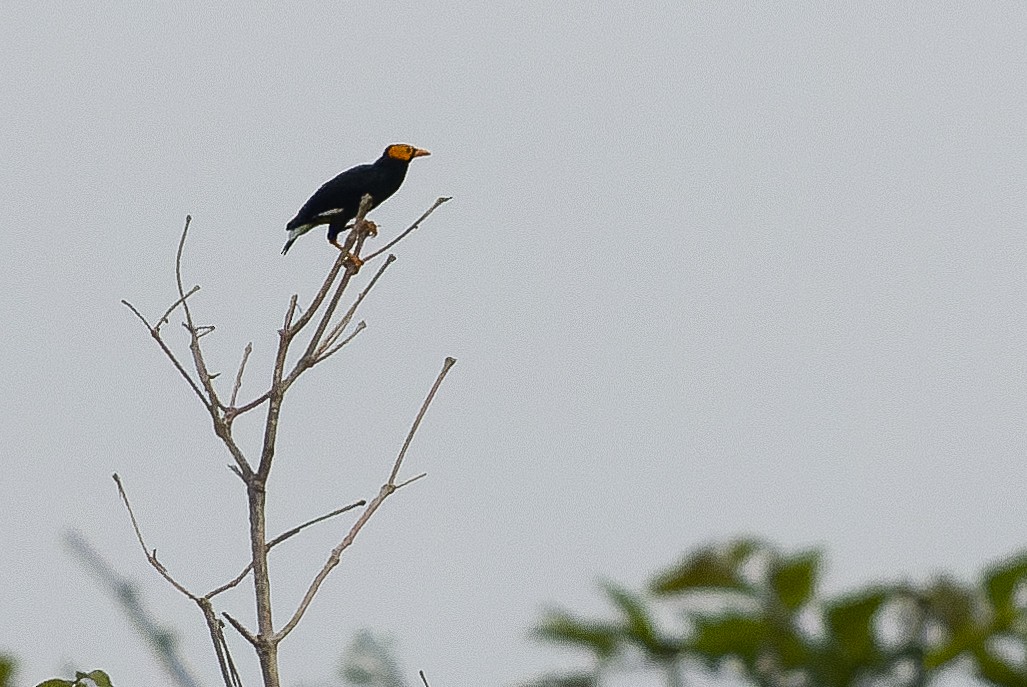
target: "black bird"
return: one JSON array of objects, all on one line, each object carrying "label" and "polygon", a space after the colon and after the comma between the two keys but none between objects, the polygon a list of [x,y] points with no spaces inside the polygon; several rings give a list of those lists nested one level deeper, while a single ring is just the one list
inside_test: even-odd
[{"label": "black bird", "polygon": [[294,218],[285,226],[289,237],[281,253],[285,255],[297,238],[317,226],[324,224],[329,224],[327,235],[328,241],[341,250],[337,238],[348,222],[356,217],[362,197],[367,193],[372,197],[371,208],[376,207],[396,192],[404,180],[410,161],[417,157],[430,155],[429,151],[405,144],[394,144],[387,147],[381,157],[372,164],[359,165],[341,173],[321,186],[305,203]]}]

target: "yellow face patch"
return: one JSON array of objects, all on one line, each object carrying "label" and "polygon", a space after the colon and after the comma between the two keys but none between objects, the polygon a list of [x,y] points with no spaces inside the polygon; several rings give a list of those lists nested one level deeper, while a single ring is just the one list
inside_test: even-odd
[{"label": "yellow face patch", "polygon": [[399,160],[408,162],[416,157],[430,155],[429,151],[406,144],[393,144],[388,147],[385,152],[386,156]]}]

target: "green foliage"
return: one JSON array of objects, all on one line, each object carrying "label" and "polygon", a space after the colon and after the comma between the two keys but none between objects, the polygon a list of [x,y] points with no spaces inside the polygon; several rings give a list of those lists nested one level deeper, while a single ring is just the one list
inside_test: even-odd
[{"label": "green foliage", "polygon": [[[541,639],[587,649],[595,659],[596,673],[555,678],[535,685],[596,685],[603,671],[641,657],[644,665],[663,669],[669,685],[682,684],[682,669],[732,676],[760,686],[800,684],[828,687],[887,684],[897,687],[923,687],[957,661],[988,685],[1027,687],[1027,553],[990,566],[976,583],[967,585],[942,577],[924,585],[873,585],[832,597],[818,594],[823,558],[819,550],[786,554],[759,540],[748,539],[702,548],[653,578],[644,591],[636,593],[611,584],[602,587],[614,610],[611,618],[586,619],[561,610],[548,613],[535,632]],[[681,619],[668,629],[655,619],[669,617]]]},{"label": "green foliage", "polygon": [[15,663],[13,657],[0,654],[0,687],[10,687],[15,669]]},{"label": "green foliage", "polygon": [[104,671],[99,670],[95,670],[88,673],[76,672],[74,680],[52,679],[40,683],[37,687],[94,687],[113,687],[109,677]]},{"label": "green foliage", "polygon": [[395,654],[392,641],[386,637],[380,637],[367,630],[360,630],[344,651],[341,676],[345,684],[363,687],[405,687],[406,683],[402,676]]},{"label": "green foliage", "polygon": [[596,687],[597,683],[595,677],[590,674],[574,674],[562,676],[547,676],[523,686],[525,687]]}]

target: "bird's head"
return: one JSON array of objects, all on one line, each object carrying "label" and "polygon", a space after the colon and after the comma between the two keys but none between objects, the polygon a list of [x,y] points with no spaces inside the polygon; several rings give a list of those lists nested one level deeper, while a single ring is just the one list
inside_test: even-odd
[{"label": "bird's head", "polygon": [[399,160],[407,163],[416,157],[431,155],[429,151],[406,144],[393,144],[386,148],[383,156],[389,158]]}]

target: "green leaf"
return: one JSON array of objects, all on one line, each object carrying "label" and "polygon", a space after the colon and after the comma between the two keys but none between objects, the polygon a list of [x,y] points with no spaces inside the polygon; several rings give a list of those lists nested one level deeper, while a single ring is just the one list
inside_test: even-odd
[{"label": "green leaf", "polygon": [[568,644],[589,649],[600,658],[608,658],[616,653],[622,640],[620,628],[607,623],[580,620],[562,612],[551,612],[534,632],[536,636],[553,642]]},{"label": "green leaf", "polygon": [[803,634],[796,632],[792,627],[777,627],[768,639],[768,643],[773,647],[780,665],[786,669],[800,668],[808,665],[815,652]]},{"label": "green leaf", "polygon": [[14,672],[15,663],[13,657],[4,655],[0,655],[0,687],[8,687]]},{"label": "green leaf", "polygon": [[831,602],[826,605],[824,613],[825,626],[834,649],[850,661],[859,662],[875,663],[880,654],[877,644],[874,623],[875,615],[888,598],[888,592],[879,588],[872,588],[867,591]]},{"label": "green leaf", "polygon": [[640,596],[634,595],[622,588],[612,584],[605,584],[605,590],[610,599],[624,615],[626,634],[648,649],[659,649],[658,635],[650,613]]},{"label": "green leaf", "polygon": [[1002,562],[989,568],[984,574],[984,586],[989,600],[993,608],[1001,614],[1008,614],[1016,611],[1015,602],[1015,594],[1019,585],[1027,580],[1027,556],[1022,555]]},{"label": "green leaf", "polygon": [[596,687],[597,683],[595,676],[591,674],[581,673],[558,676],[548,675],[543,677],[530,683],[525,684],[523,687]]},{"label": "green leaf", "polygon": [[1022,687],[1027,684],[1027,672],[1010,666],[1004,661],[994,656],[983,647],[972,652],[979,674],[991,683],[1005,687]]},{"label": "green leaf", "polygon": [[770,632],[770,628],[764,620],[740,615],[729,615],[717,618],[706,618],[698,620],[694,637],[689,643],[689,648],[706,658],[708,663],[715,665],[724,658],[734,656],[741,658],[747,666],[753,666]]},{"label": "green leaf", "polygon": [[700,549],[676,566],[656,577],[649,585],[651,591],[660,595],[667,595],[690,591],[698,591],[714,589],[745,591],[752,590],[741,574],[740,568],[752,554],[765,546],[752,540],[741,540],[727,547],[709,546]]},{"label": "green leaf", "polygon": [[36,687],[75,687],[75,683],[67,680],[55,679],[50,679],[38,684]]},{"label": "green leaf", "polygon": [[109,676],[103,670],[93,670],[86,676],[90,679],[99,687],[113,687]]},{"label": "green leaf", "polygon": [[807,603],[811,598],[815,589],[821,560],[821,553],[812,551],[775,562],[770,573],[770,582],[772,589],[783,606],[791,611],[796,611]]},{"label": "green leaf", "polygon": [[974,596],[971,591],[946,578],[940,578],[923,594],[923,598],[927,605],[928,612],[943,624],[948,631],[953,634],[962,634],[973,633],[978,621],[975,612]]}]

